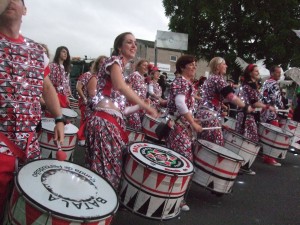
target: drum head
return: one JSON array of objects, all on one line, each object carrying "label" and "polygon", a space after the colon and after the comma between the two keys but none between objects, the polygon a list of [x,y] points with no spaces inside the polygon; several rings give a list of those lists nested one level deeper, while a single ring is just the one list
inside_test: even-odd
[{"label": "drum head", "polygon": [[[54,132],[55,123],[54,120],[42,120],[42,129],[49,131]],[[66,124],[64,127],[64,134],[76,134],[78,131],[79,130],[75,125],[71,124]]]},{"label": "drum head", "polygon": [[281,134],[286,134],[288,136],[292,137],[293,135],[291,132],[282,130],[282,128],[275,126],[271,124],[265,123],[260,123],[260,125],[266,128],[274,131]]},{"label": "drum head", "polygon": [[67,108],[62,108],[62,114],[67,117],[74,118],[78,117],[78,116],[77,112],[71,109]]},{"label": "drum head", "polygon": [[94,221],[108,216],[117,210],[118,202],[116,193],[109,183],[95,173],[83,167],[69,162],[45,159],[46,160],[40,160],[32,161],[21,168],[16,177],[16,186],[26,199],[34,205],[48,213],[50,212],[56,216],[72,220],[85,221]]},{"label": "drum head", "polygon": [[203,146],[204,146],[209,149],[225,157],[233,159],[239,161],[244,161],[244,159],[240,156],[233,152],[221,146],[211,142],[204,140],[198,139],[200,140],[196,140]]},{"label": "drum head", "polygon": [[188,159],[181,155],[175,152],[170,149],[160,146],[148,143],[141,142],[137,142],[129,145],[129,151],[132,156],[138,161],[143,164],[152,169],[163,173],[181,175],[185,175],[193,173],[194,170],[193,165]]}]

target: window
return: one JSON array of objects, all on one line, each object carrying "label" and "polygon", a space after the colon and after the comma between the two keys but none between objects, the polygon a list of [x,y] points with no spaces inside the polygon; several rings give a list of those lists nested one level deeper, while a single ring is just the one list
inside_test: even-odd
[{"label": "window", "polygon": [[177,56],[172,56],[171,54],[170,59],[170,61],[175,62],[177,61]]}]

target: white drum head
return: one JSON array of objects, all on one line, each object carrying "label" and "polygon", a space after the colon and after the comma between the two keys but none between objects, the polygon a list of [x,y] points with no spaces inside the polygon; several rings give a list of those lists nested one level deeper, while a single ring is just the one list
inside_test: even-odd
[{"label": "white drum head", "polygon": [[67,117],[74,118],[78,117],[78,113],[75,111],[71,109],[67,108],[62,108],[62,114]]},{"label": "white drum head", "polygon": [[234,159],[239,161],[243,161],[244,159],[240,156],[233,152],[221,146],[211,142],[204,140],[200,139],[198,140],[197,140],[200,144],[213,151],[219,154],[228,158]]},{"label": "white drum head", "polygon": [[193,173],[194,170],[193,165],[188,159],[181,155],[175,152],[170,149],[160,146],[148,143],[141,142],[137,142],[129,145],[129,151],[132,156],[138,161],[154,170],[164,173],[180,175],[185,175]]},{"label": "white drum head", "polygon": [[271,124],[265,123],[260,123],[260,125],[262,125],[264,127],[274,131],[281,134],[286,134],[288,136],[293,136],[293,135],[292,133],[287,131],[283,131],[282,128],[275,126]]},{"label": "white drum head", "polygon": [[30,162],[21,168],[16,178],[16,186],[26,199],[46,212],[50,212],[54,215],[69,219],[83,221],[92,221],[107,217],[117,210],[118,204],[117,194],[109,183],[95,173],[83,167],[69,162],[64,161],[48,160],[38,160]]},{"label": "white drum head", "polygon": [[[54,132],[55,123],[54,120],[42,120],[42,129],[49,131]],[[74,125],[70,123],[64,126],[64,134],[75,134],[77,133],[79,129]]]}]

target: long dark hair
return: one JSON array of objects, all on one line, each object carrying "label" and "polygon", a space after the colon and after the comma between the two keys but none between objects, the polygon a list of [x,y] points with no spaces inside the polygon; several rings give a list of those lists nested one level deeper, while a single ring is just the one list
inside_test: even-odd
[{"label": "long dark hair", "polygon": [[67,51],[67,57],[65,61],[63,63],[64,68],[67,73],[70,73],[71,65],[71,61],[69,52],[68,48],[64,46],[61,46],[57,48],[55,54],[53,61],[55,63],[59,64],[60,53],[63,49]]},{"label": "long dark hair", "polygon": [[115,39],[114,43],[114,47],[112,48],[114,48],[112,53],[111,56],[116,56],[120,55],[119,48],[121,48],[127,34],[128,35],[134,35],[130,32],[126,32],[119,34]]}]

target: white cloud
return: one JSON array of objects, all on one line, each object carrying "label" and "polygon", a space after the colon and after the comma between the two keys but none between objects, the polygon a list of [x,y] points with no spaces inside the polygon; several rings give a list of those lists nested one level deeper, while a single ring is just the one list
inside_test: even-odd
[{"label": "white cloud", "polygon": [[109,55],[114,40],[117,35],[123,32],[128,31],[132,32],[136,38],[154,41],[157,30],[162,30],[167,31],[169,21],[164,14],[164,8],[162,4],[162,0],[112,0],[108,1],[98,0],[25,0],[27,8],[27,15],[23,17],[22,34],[36,41],[47,44],[50,50],[51,55],[53,55],[57,47],[63,45],[69,48],[71,56],[78,56],[83,57],[86,55],[93,58],[103,54]]}]

